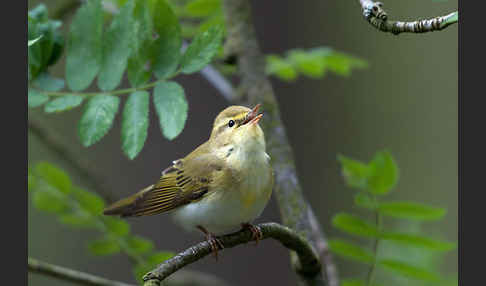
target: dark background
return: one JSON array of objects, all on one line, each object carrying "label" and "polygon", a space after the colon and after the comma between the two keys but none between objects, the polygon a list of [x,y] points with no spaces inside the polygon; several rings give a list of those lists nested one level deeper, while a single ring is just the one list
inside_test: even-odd
[{"label": "dark background", "polygon": [[[344,210],[351,211],[353,191],[345,187],[336,158],[337,153],[366,161],[377,151],[385,148],[392,152],[400,168],[400,182],[388,199],[404,199],[424,202],[447,208],[448,212],[443,220],[426,225],[427,233],[457,242],[458,151],[458,53],[457,24],[440,32],[414,35],[404,34],[397,36],[378,32],[364,21],[357,0],[339,1],[282,1],[253,1],[254,20],[261,48],[266,53],[282,53],[288,49],[328,46],[368,60],[369,69],[355,71],[348,79],[330,74],[320,81],[303,78],[291,84],[272,79],[290,141],[294,150],[299,177],[305,193],[328,237],[345,236],[330,225],[331,215]],[[208,138],[213,118],[229,104],[199,75],[181,77],[177,79],[184,87],[189,104],[189,116],[184,131],[173,141],[166,140],[161,134],[155,112],[152,106],[148,139],[139,156],[131,162],[122,154],[120,146],[120,111],[112,129],[100,142],[89,148],[82,147],[77,136],[77,122],[81,114],[79,109],[56,115],[43,114],[40,109],[29,110],[29,115],[38,117],[60,134],[73,150],[90,162],[92,170],[104,178],[102,188],[111,190],[113,199],[123,197],[153,182],[171,161],[185,155]],[[28,252],[30,256],[49,262],[123,281],[134,282],[129,261],[125,256],[95,257],[86,252],[86,241],[97,237],[97,233],[83,230],[72,230],[57,223],[54,217],[32,208],[29,200],[28,219]],[[274,241],[266,239],[257,246],[245,245],[222,252],[218,263],[209,257],[188,267],[215,274],[236,285],[294,285],[294,275],[289,267],[288,252]],[[154,240],[157,249],[179,251],[202,239],[200,233],[188,234],[173,223],[167,215],[128,219],[133,232]],[[457,9],[456,1],[385,1],[385,7],[392,19],[409,20],[447,14]],[[28,143],[29,166],[39,160],[50,161],[66,169],[77,184],[93,190],[92,186],[82,180],[68,163],[53,153],[29,132]],[[341,278],[364,274],[362,266],[336,258]],[[274,199],[257,222],[281,220]],[[64,285],[68,283],[29,274],[29,285]],[[443,272],[457,272],[457,250],[446,255]],[[41,2],[46,3],[51,10],[61,1],[29,1],[29,9]],[[60,61],[52,71],[62,78],[65,61]],[[69,16],[63,27],[68,27]]]}]

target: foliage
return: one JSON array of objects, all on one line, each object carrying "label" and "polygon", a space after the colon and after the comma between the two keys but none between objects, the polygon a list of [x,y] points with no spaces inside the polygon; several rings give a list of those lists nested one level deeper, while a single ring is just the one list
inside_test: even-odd
[{"label": "foliage", "polygon": [[162,261],[175,255],[168,251],[155,251],[152,241],[130,232],[130,225],[121,219],[102,215],[105,204],[104,200],[98,195],[74,185],[68,175],[61,169],[47,162],[40,162],[28,171],[28,189],[34,206],[38,209],[55,215],[60,223],[76,229],[95,229],[101,234],[99,238],[88,242],[87,249],[93,254],[99,256],[113,255],[122,253],[130,257],[135,263],[133,270],[135,276],[140,282],[143,275]]},{"label": "foliage", "polygon": [[[188,111],[188,106],[183,87],[170,80],[181,73],[191,74],[199,71],[209,63],[220,49],[223,35],[223,27],[218,25],[209,25],[198,33],[185,51],[182,51],[182,38],[178,19],[170,5],[165,0],[151,1],[119,1],[120,9],[112,18],[111,23],[105,27],[101,0],[87,0],[77,11],[70,26],[67,37],[65,74],[68,92],[60,92],[64,87],[64,80],[52,77],[47,72],[47,67],[55,63],[61,54],[64,41],[58,30],[61,22],[48,20],[46,7],[42,4],[29,12],[29,88],[28,103],[31,108],[43,106],[46,113],[57,113],[73,109],[84,104],[83,113],[79,123],[78,134],[83,146],[88,147],[100,141],[112,127],[119,109],[122,104],[120,95],[130,95],[125,104],[122,119],[121,144],[123,152],[131,159],[135,158],[143,148],[147,135],[148,125],[150,89],[153,88],[153,98],[164,136],[171,141],[183,131]],[[125,71],[132,88],[118,89]],[[100,92],[86,92],[95,79]],[[154,75],[157,80],[149,82]]]},{"label": "foliage", "polygon": [[[332,220],[332,225],[342,231],[354,236],[372,239],[373,247],[372,249],[358,245],[350,241],[337,238],[330,241],[329,245],[332,252],[348,259],[366,264],[370,267],[366,280],[360,279],[347,279],[343,281],[343,285],[375,285],[374,280],[375,268],[388,273],[381,276],[391,279],[390,276],[399,276],[406,285],[421,283],[425,285],[443,285],[447,283],[451,283],[451,279],[442,278],[431,259],[442,253],[455,249],[456,244],[428,237],[419,232],[403,232],[403,226],[401,231],[385,229],[382,221],[384,217],[399,218],[414,222],[430,221],[442,218],[446,211],[445,209],[427,205],[422,203],[395,201],[396,202],[383,201],[382,197],[388,194],[395,188],[398,181],[399,171],[394,159],[388,151],[382,151],[376,153],[369,163],[361,162],[341,155],[337,157],[341,164],[342,174],[348,186],[358,190],[354,202],[356,206],[369,211],[374,215],[376,221],[370,222],[356,215],[345,213],[336,214]],[[413,250],[423,254],[416,259],[406,259]],[[379,246],[387,246],[387,251],[380,251]],[[422,263],[425,259],[429,263]],[[385,252],[387,255],[378,255]],[[430,255],[425,257],[425,253]]]}]

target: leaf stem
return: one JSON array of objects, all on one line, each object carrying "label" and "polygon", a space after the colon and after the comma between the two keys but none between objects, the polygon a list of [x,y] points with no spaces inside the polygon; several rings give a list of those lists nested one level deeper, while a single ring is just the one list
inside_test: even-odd
[{"label": "leaf stem", "polygon": [[[380,241],[379,237],[374,240],[373,250],[374,256],[374,258],[373,263],[370,268],[367,277],[367,281],[366,285],[369,286],[373,285],[374,278],[375,274],[375,270],[377,265],[377,261],[378,249]],[[374,199],[375,207],[375,217],[378,234],[380,235],[382,231],[382,218],[381,214],[377,211],[377,207],[378,203],[375,195],[373,198]]]}]

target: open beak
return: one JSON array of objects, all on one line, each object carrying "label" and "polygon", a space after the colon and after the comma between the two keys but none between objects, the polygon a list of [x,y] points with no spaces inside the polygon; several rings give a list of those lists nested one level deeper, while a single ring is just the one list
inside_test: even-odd
[{"label": "open beak", "polygon": [[258,109],[260,108],[261,104],[257,104],[247,115],[244,122],[242,123],[243,125],[248,123],[253,124],[257,124],[260,119],[262,118],[263,114],[258,114]]}]

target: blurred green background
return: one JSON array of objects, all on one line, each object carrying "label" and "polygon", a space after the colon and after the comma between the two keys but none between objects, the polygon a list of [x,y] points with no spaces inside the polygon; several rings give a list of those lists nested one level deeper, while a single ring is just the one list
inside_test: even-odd
[{"label": "blurred green background", "polygon": [[[426,233],[457,242],[458,228],[458,33],[457,24],[443,31],[417,35],[403,34],[399,36],[378,32],[364,21],[357,0],[339,1],[259,1],[253,0],[254,21],[261,48],[266,53],[282,53],[288,49],[328,46],[367,60],[370,68],[354,71],[348,79],[330,74],[321,80],[301,78],[293,84],[272,79],[290,141],[294,151],[298,173],[305,195],[313,207],[328,237],[345,236],[330,225],[332,215],[343,210],[353,211],[352,200],[355,191],[346,188],[335,156],[342,154],[368,162],[377,150],[388,149],[393,154],[400,168],[400,179],[397,187],[388,198],[419,201],[447,208],[448,212],[442,221],[425,224]],[[103,178],[102,187],[110,190],[113,199],[128,195],[158,179],[161,171],[173,160],[183,156],[208,138],[213,118],[229,104],[199,75],[176,78],[184,86],[189,104],[189,115],[184,132],[172,142],[162,137],[152,106],[148,140],[137,158],[131,162],[122,154],[120,146],[120,111],[113,127],[105,138],[90,148],[82,148],[77,135],[77,122],[80,116],[80,110],[57,114],[45,114],[39,109],[29,110],[29,115],[49,125],[80,156],[90,162],[90,167]],[[29,200],[28,219],[28,256],[113,279],[135,283],[128,258],[122,256],[94,257],[86,251],[85,241],[98,236],[95,232],[69,229],[57,223],[54,217],[32,208]],[[256,247],[251,244],[224,251],[217,262],[209,257],[189,267],[218,275],[233,285],[295,285],[294,275],[289,266],[287,250],[274,241],[265,240]],[[159,216],[129,219],[133,232],[154,240],[157,249],[180,251],[203,238],[199,233],[188,234],[172,223],[168,216]],[[392,19],[409,20],[445,14],[457,9],[456,1],[385,1],[385,7]],[[57,156],[29,131],[28,144],[29,165],[40,160],[47,160],[64,168],[78,185],[96,190],[79,176],[68,162]],[[335,257],[341,277],[363,276],[365,267]],[[457,273],[457,249],[447,254],[442,269],[444,273]],[[273,199],[258,222],[279,221],[279,212]],[[68,285],[57,280],[29,274],[29,285]],[[47,1],[28,1],[29,9],[42,2],[52,10],[63,1]],[[56,75],[62,77],[64,70],[64,59],[51,70]],[[64,29],[68,26],[71,16],[65,18]]]}]

